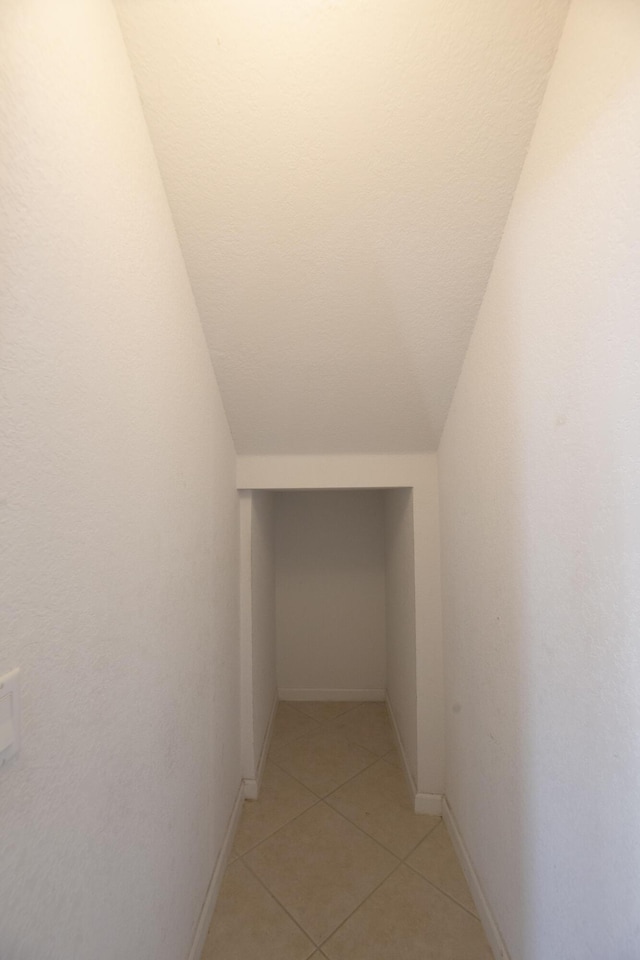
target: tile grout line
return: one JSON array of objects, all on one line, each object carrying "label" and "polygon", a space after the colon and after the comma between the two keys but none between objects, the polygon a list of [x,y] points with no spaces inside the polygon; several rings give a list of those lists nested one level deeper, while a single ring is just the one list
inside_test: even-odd
[{"label": "tile grout line", "polygon": [[323,799],[322,797],[319,797],[317,793],[295,776],[283,767],[278,761],[268,758],[268,762],[273,764],[278,767],[279,770],[289,776],[297,783],[302,786],[310,792],[319,801]]},{"label": "tile grout line", "polygon": [[[369,701],[363,701],[343,713],[329,720],[319,720],[294,707],[292,707],[298,714],[313,722],[319,727],[327,730],[333,732],[334,725],[349,713],[354,712]],[[300,740],[307,736],[313,736],[317,731],[311,733],[307,732],[299,735],[290,737],[283,745],[284,747],[287,743]],[[393,731],[389,725],[389,731],[392,737],[392,746],[383,754],[377,758],[382,759],[392,750],[396,750],[393,741]],[[370,752],[374,752],[358,743],[346,737],[347,741],[368,750]],[[296,702],[284,701],[278,702],[288,706]],[[385,716],[386,723],[389,724],[388,712]]]},{"label": "tile grout line", "polygon": [[295,782],[304,787],[315,797],[315,801],[303,810],[268,834],[241,854],[236,854],[236,859],[242,859],[255,850],[264,842],[270,839],[300,818],[306,813],[321,803],[338,815],[347,823],[358,830],[364,836],[378,845],[381,849],[395,857],[401,863],[414,852],[421,843],[436,829],[439,824],[434,824],[429,830],[411,849],[403,858],[391,850],[336,808],[327,801],[334,793],[340,790],[376,763],[371,764],[337,787],[331,793],[321,797],[314,793],[308,786],[271,760],[280,770],[292,778]]},{"label": "tile grout line", "polygon": [[303,934],[313,947],[312,951],[307,957],[311,957],[315,951],[319,950],[319,945],[315,941],[290,912],[287,908],[278,898],[266,885],[262,879],[256,874],[249,864],[243,862],[245,867],[270,897],[283,911]]},{"label": "tile grout line", "polygon": [[[362,827],[339,810],[331,805],[328,801],[333,794],[342,789],[372,766],[372,764],[339,786],[331,793],[320,799],[330,808],[367,837],[377,843],[382,849],[396,857],[400,862],[404,862],[417,848],[442,822],[442,817],[438,817],[438,822],[432,825],[429,829],[404,856],[399,856],[395,851],[391,850],[375,837],[365,831]],[[422,816],[419,814],[413,814],[416,816]]]},{"label": "tile grout line", "polygon": [[[438,818],[439,822],[432,825],[428,831],[403,858],[384,845],[375,837],[365,831],[356,823],[352,821],[340,811],[327,802],[328,797],[319,797],[315,794],[315,802],[262,839],[242,854],[238,855],[237,859],[243,860],[263,843],[272,838],[279,832],[292,824],[318,805],[323,804],[330,810],[338,815],[348,824],[356,829],[366,838],[372,841],[386,853],[395,857],[398,862],[387,876],[365,898],[339,926],[336,930],[372,895],[403,863],[417,876],[426,882],[434,889],[446,897],[470,916],[479,921],[477,916],[454,897],[435,883],[424,876],[412,865],[406,861],[412,854],[440,825],[443,818]],[[261,879],[261,883],[283,908],[288,913],[285,907],[269,889]],[[256,878],[260,879],[247,862],[247,867]],[[341,786],[337,787],[335,792],[351,781],[346,781]],[[356,774],[351,780],[360,775]],[[310,935],[304,931],[307,936]]]},{"label": "tile grout line", "polygon": [[396,872],[403,866],[407,866],[417,877],[424,881],[435,890],[443,895],[480,924],[479,918],[468,910],[454,898],[441,889],[435,884],[420,874],[409,864],[402,860],[394,868],[364,899],[332,932],[319,946],[319,950],[330,940],[379,889],[383,886],[386,881],[391,879]]},{"label": "tile grout line", "polygon": [[378,762],[378,757],[342,783],[332,789],[325,795],[321,796],[284,768],[278,765],[281,770],[286,773],[311,792],[320,800],[324,801],[331,795],[345,786]]},{"label": "tile grout line", "polygon": [[[352,821],[341,812],[328,803],[326,797],[319,797],[315,794],[313,794],[316,799],[313,803],[252,846],[242,854],[237,854],[236,858],[241,859],[253,852],[263,843],[274,837],[281,831],[292,824],[318,805],[323,804],[334,813],[341,817],[345,822],[359,831],[363,836],[377,844],[383,851],[395,857],[401,864],[404,860],[386,847],[374,837],[367,833],[357,824]],[[437,823],[419,842],[416,846],[432,832],[438,825]],[[416,848],[415,847],[407,854],[407,858]],[[336,790],[341,789],[339,786]],[[349,782],[345,780],[345,784]]]},{"label": "tile grout line", "polygon": [[[439,823],[432,825],[428,831],[403,858],[391,850],[375,837],[368,833],[361,827],[336,808],[327,802],[327,797],[320,800],[325,803],[328,807],[340,816],[349,824],[359,830],[363,835],[377,844],[381,849],[395,857],[399,862],[399,864],[405,863],[407,859],[441,824],[443,818],[439,818]],[[411,869],[420,876],[419,872],[412,867]],[[432,885],[439,889],[433,882]]]},{"label": "tile grout line", "polygon": [[318,802],[295,818],[290,823],[301,817],[307,812],[320,804],[324,804],[327,808],[342,818],[346,823],[355,828],[367,838],[375,843],[387,854],[394,857],[397,862],[392,868],[370,892],[353,909],[324,940],[317,944],[305,929],[301,925],[289,912],[289,911],[276,895],[254,871],[248,862],[245,865],[272,897],[282,908],[305,934],[315,944],[316,949],[320,949],[323,944],[345,923],[350,919],[353,915],[385,881],[391,877],[403,863],[403,861],[384,847],[354,824],[331,807],[321,797]]},{"label": "tile grout line", "polygon": [[346,823],[355,828],[365,837],[378,845],[384,852],[393,856],[397,860],[399,864],[403,862],[402,858],[390,850],[374,837],[367,833],[357,824],[352,821],[338,810],[333,807],[324,800],[321,800],[328,808],[342,818]]},{"label": "tile grout line", "polygon": [[[267,758],[268,762],[274,763],[282,771],[290,776],[321,800],[325,800],[330,795],[343,787],[383,758],[374,755],[374,759],[364,767],[331,790],[326,795],[322,796],[318,795],[314,790],[280,764],[280,762],[271,758]],[[359,744],[353,743],[352,741],[346,740],[348,744],[359,747],[361,749],[368,750]],[[372,753],[369,749],[367,752]]]},{"label": "tile grout line", "polygon": [[323,802],[322,798],[316,798],[315,802],[278,828],[266,837],[261,840],[239,857],[241,859],[253,852],[261,845],[278,834],[282,830],[294,823],[311,810]]},{"label": "tile grout line", "polygon": [[[415,876],[422,880],[469,916],[478,922],[478,917],[455,898],[432,881],[425,877],[407,861],[414,852],[437,828],[443,820],[440,816],[423,837],[403,856],[399,856],[333,806],[328,801],[332,795],[345,787],[380,761],[395,766],[385,759],[388,753],[380,756],[371,751],[373,758],[370,763],[326,794],[321,796],[279,764],[277,760],[267,758],[271,763],[310,793],[315,799],[309,806],[255,844],[237,857],[270,897],[285,913],[314,947],[307,960],[316,952],[325,957],[322,947],[333,937],[376,892],[389,879],[405,864]],[[377,847],[397,861],[390,871],[338,925],[334,930],[318,943],[308,933],[245,859],[260,846],[320,804],[323,804],[350,826],[355,828],[362,836],[375,843]],[[315,721],[320,729],[327,730],[336,718],[329,721],[318,721],[301,711],[297,711],[302,715]],[[299,737],[291,738],[288,742],[292,743],[319,732],[314,730],[311,734],[307,733]],[[353,741],[347,736],[344,741],[367,751],[369,749]],[[352,706],[343,716],[357,708]]]},{"label": "tile grout line", "polygon": [[479,917],[471,911],[450,894],[435,883],[424,876],[414,867],[409,863],[403,860],[403,862],[414,874],[427,883],[434,889],[440,893],[461,909],[467,914],[479,923],[480,923]]},{"label": "tile grout line", "polygon": [[[403,860],[379,842],[376,838],[372,837],[341,813],[326,802],[326,798],[336,791],[341,789],[376,763],[384,759],[376,755],[371,763],[345,781],[324,797],[320,797],[304,783],[269,757],[267,759],[298,783],[304,787],[317,798],[316,802],[261,841],[244,854],[239,857],[246,867],[276,902],[314,945],[317,951],[345,923],[350,919],[353,915],[366,901],[402,864]],[[395,858],[397,862],[385,876],[331,933],[318,944],[291,914],[285,906],[254,871],[249,863],[244,861],[244,857],[255,850],[264,842],[274,837],[279,832],[299,819],[319,804],[323,804],[346,823],[355,829],[367,839],[375,843],[382,851]],[[324,727],[326,723],[319,721],[320,725]],[[436,825],[431,829],[435,829]]]},{"label": "tile grout line", "polygon": [[393,856],[398,860],[398,865],[405,861],[396,854],[390,850],[374,837],[367,833],[357,824],[352,821],[338,810],[333,807],[324,800],[323,801],[326,806],[335,813],[339,815],[346,823],[355,828],[364,836],[378,845],[384,852]]},{"label": "tile grout line", "polygon": [[[314,945],[316,950],[320,950],[354,915],[373,895],[378,889],[398,871],[400,867],[405,866],[410,869],[413,874],[425,882],[437,892],[444,896],[469,916],[480,923],[479,918],[451,895],[421,874],[410,864],[404,859],[399,858],[380,843],[374,838],[367,834],[340,813],[320,799],[288,823],[292,823],[314,807],[322,803],[339,815],[349,824],[357,829],[368,839],[372,840],[385,852],[395,857],[397,862],[390,871],[338,925],[326,938],[317,943],[289,911],[276,895],[254,871],[249,863],[244,863],[244,855],[239,858],[250,872],[270,896],[283,910],[303,933]],[[435,830],[438,825],[437,823],[423,839]]]},{"label": "tile grout line", "polygon": [[[310,791],[315,800],[301,811],[266,835],[242,853],[236,853],[236,857],[240,859],[249,854],[264,842],[274,836],[280,831],[320,803],[323,799],[318,797]],[[296,779],[295,783],[300,783]]]},{"label": "tile grout line", "polygon": [[323,940],[319,946],[319,950],[342,928],[367,901],[382,887],[384,883],[392,877],[403,864],[403,861],[398,861],[397,865],[377,884],[343,921],[341,921],[335,929]]},{"label": "tile grout line", "polygon": [[[318,802],[323,802],[332,810],[340,815],[346,822],[355,827],[365,836],[376,843],[384,850],[397,858],[400,862],[404,862],[417,848],[442,822],[442,818],[438,816],[438,823],[435,823],[428,831],[411,849],[404,857],[401,857],[393,851],[386,847],[376,838],[369,834],[358,825],[347,817],[340,811],[327,802],[330,797],[339,790],[341,790],[358,777],[373,766],[378,762],[386,762],[383,756],[376,756],[375,760],[340,784],[327,794],[321,797],[317,793],[287,770],[279,765],[277,761],[269,760],[273,763],[280,769],[318,798]],[[278,831],[289,824],[284,825],[269,836],[274,836]],[[322,726],[333,721],[319,721]],[[252,849],[254,849],[260,844],[256,844]],[[318,804],[313,804],[308,809]],[[354,745],[361,746],[359,743]],[[352,743],[348,739],[347,742]],[[287,821],[290,823],[294,821]]]},{"label": "tile grout line", "polygon": [[[427,832],[409,852],[402,858],[402,862],[406,862],[406,861],[417,849],[438,827],[443,822],[442,817],[438,816],[438,823],[433,824],[431,828]],[[414,814],[417,816],[423,816],[420,814]]]},{"label": "tile grout line", "polygon": [[[307,736],[313,736],[317,731],[316,729],[310,733],[309,731],[304,732],[304,733],[289,737],[280,745],[283,747],[291,743],[296,742]],[[320,729],[323,725],[320,721],[316,721],[306,715],[302,715],[307,719],[317,724]],[[270,751],[276,746],[277,750],[277,746],[272,742],[270,746]]]}]

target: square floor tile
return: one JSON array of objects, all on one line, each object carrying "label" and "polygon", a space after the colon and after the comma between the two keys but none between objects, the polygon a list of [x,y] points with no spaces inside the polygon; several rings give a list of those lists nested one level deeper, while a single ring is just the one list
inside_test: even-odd
[{"label": "square floor tile", "polygon": [[341,736],[323,728],[319,732],[284,744],[272,751],[273,760],[287,772],[320,797],[328,794],[377,760],[373,753]]},{"label": "square floor tile", "polygon": [[314,951],[314,945],[256,879],[241,861],[237,860],[227,868],[214,914],[202,955],[202,960],[307,960]]},{"label": "square floor tile", "polygon": [[360,704],[357,708],[336,719],[331,723],[330,728],[346,738],[351,742],[365,748],[380,757],[384,756],[395,746],[394,739],[385,702],[369,702]]},{"label": "square floor tile", "polygon": [[440,824],[440,817],[414,814],[403,772],[381,759],[327,797],[325,801],[395,854],[402,859],[410,853],[424,837]]},{"label": "square floor tile", "polygon": [[406,860],[409,865],[471,912],[477,915],[477,911],[460,865],[443,821],[416,849]]},{"label": "square floor tile", "polygon": [[283,744],[312,733],[321,729],[321,725],[311,717],[302,713],[285,703],[281,702],[278,707],[275,719],[270,748],[270,754]]},{"label": "square floor tile", "polygon": [[288,701],[287,705],[303,713],[320,722],[329,722],[359,706],[359,702],[343,701]]},{"label": "square floor tile", "polygon": [[245,862],[314,941],[318,945],[353,911],[398,864],[398,860],[325,804],[320,802],[246,855]]},{"label": "square floor tile", "polygon": [[276,765],[268,761],[266,765],[258,799],[254,801],[245,801],[233,848],[234,855],[242,855],[318,801],[317,797],[300,783]]},{"label": "square floor tile", "polygon": [[323,951],[330,960],[492,960],[492,956],[479,921],[404,865],[401,865],[360,907],[323,946]]}]

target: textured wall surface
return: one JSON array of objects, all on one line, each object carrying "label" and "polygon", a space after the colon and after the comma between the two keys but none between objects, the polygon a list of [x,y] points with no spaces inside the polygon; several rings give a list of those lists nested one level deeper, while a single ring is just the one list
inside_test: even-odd
[{"label": "textured wall surface", "polygon": [[251,563],[252,611],[252,641],[254,760],[259,762],[277,690],[276,651],[276,629],[275,540],[275,510],[274,495],[265,491],[252,491]]},{"label": "textured wall surface", "polygon": [[438,796],[444,792],[444,740],[442,636],[442,597],[441,592],[439,506],[437,456],[433,454],[406,455],[294,456],[238,456],[237,461],[237,481],[239,489],[298,490],[376,489],[411,488],[413,499],[417,715],[417,792]]},{"label": "textured wall surface", "polygon": [[116,0],[238,451],[303,454],[425,451],[436,446],[518,178],[567,6],[566,0],[339,0],[195,0],[191,2]]},{"label": "textured wall surface", "polygon": [[377,491],[281,492],[276,499],[276,604],[278,683],[279,690],[385,690],[385,564],[383,495]]},{"label": "textured wall surface", "polygon": [[1,431],[0,671],[22,668],[24,737],[21,755],[0,771],[0,957],[7,960],[185,960],[239,782],[235,454],[115,14],[103,0],[7,0],[0,8],[0,127],[2,174],[0,185]]},{"label": "textured wall surface", "polygon": [[387,693],[411,775],[417,784],[417,713],[416,690],[416,632],[413,491],[409,489],[389,490],[385,495],[385,544],[387,671]]},{"label": "textured wall surface", "polygon": [[574,0],[522,178],[447,423],[440,452],[443,527],[447,684],[447,794],[513,960],[632,960],[640,955],[640,697],[640,319],[640,5],[634,0]]}]

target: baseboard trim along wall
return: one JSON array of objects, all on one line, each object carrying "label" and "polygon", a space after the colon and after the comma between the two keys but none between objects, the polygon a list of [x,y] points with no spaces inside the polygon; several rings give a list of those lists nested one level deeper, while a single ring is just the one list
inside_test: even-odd
[{"label": "baseboard trim along wall", "polygon": [[391,703],[387,695],[385,697],[386,703],[396,744],[400,757],[402,767],[409,790],[414,803],[414,810],[416,814],[442,815],[442,795],[436,794],[418,793],[416,785],[412,775]]},{"label": "baseboard trim along wall", "polygon": [[397,748],[401,761],[402,769],[404,773],[411,796],[415,798],[417,790],[408,762],[391,703],[387,695],[385,697],[386,704]]},{"label": "baseboard trim along wall", "polygon": [[198,921],[193,942],[187,960],[200,960],[212,918],[223,877],[233,845],[235,835],[242,811],[244,799],[244,783],[241,781],[227,826],[224,838],[213,872]]},{"label": "baseboard trim along wall", "polygon": [[277,692],[274,699],[270,716],[262,747],[259,761],[257,766],[255,778],[244,778],[244,798],[250,800],[257,800],[258,798],[264,772],[266,762],[271,742],[279,700]]},{"label": "baseboard trim along wall", "polygon": [[478,877],[452,811],[445,797],[443,801],[442,815],[464,873],[480,919],[495,960],[510,960],[509,954],[492,911],[484,894]]},{"label": "baseboard trim along wall", "polygon": [[442,816],[443,806],[443,799],[442,795],[438,794],[421,793],[417,792],[414,798],[414,812],[417,814],[427,814],[437,816]]},{"label": "baseboard trim along wall", "polygon": [[289,688],[279,690],[279,699],[285,701],[384,701],[386,697],[385,689],[293,689]]}]

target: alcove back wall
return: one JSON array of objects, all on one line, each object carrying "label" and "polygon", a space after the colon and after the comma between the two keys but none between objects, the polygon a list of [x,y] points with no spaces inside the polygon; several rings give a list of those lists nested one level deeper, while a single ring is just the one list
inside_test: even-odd
[{"label": "alcove back wall", "polygon": [[276,497],[276,605],[278,685],[281,699],[383,699],[386,681],[385,618],[385,549],[384,492],[375,490],[280,492]]}]

